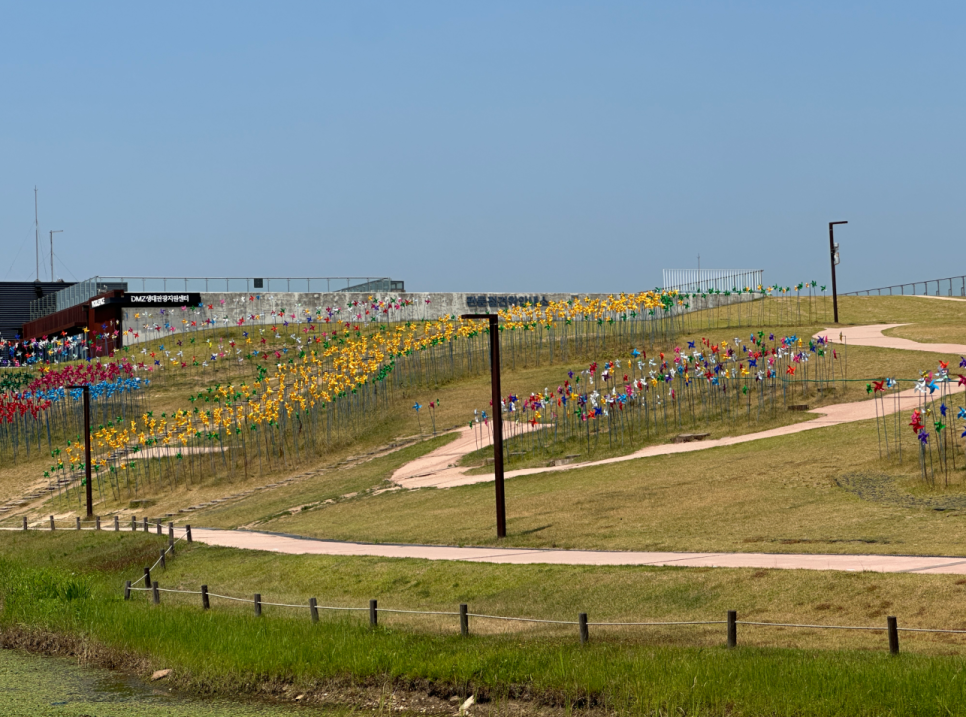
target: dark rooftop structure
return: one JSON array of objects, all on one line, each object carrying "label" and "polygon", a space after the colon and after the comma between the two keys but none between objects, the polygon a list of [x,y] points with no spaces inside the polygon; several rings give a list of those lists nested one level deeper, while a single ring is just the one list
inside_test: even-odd
[{"label": "dark rooftop structure", "polygon": [[0,339],[11,340],[21,334],[23,325],[31,319],[30,311],[32,302],[51,295],[73,285],[73,282],[0,282]]}]

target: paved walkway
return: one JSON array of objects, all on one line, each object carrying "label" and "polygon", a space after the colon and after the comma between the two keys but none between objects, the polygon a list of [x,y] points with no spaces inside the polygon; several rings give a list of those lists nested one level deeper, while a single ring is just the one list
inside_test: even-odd
[{"label": "paved walkway", "polygon": [[[617,463],[655,456],[701,451],[798,433],[852,422],[872,419],[884,409],[887,416],[897,411],[910,411],[919,405],[919,396],[911,389],[878,402],[868,399],[850,403],[837,404],[809,411],[816,417],[809,421],[742,435],[689,443],[653,445],[623,456],[561,466],[538,467],[506,471],[505,478],[510,478]],[[482,438],[469,427],[458,429],[456,440],[397,469],[390,479],[401,487],[412,489],[429,487],[446,488],[492,481],[493,474],[467,475],[468,468],[457,466],[462,457],[482,447],[491,445],[491,436],[486,433]],[[864,326],[829,328],[817,335],[827,336],[835,342],[840,342],[840,334],[848,345],[870,346],[966,356],[966,344],[923,344],[906,339],[884,336],[882,332],[905,324],[881,324]],[[961,393],[963,386],[949,385],[950,393]]]},{"label": "paved walkway", "polygon": [[193,539],[210,545],[301,555],[367,556],[387,558],[409,558],[507,564],[546,564],[600,566],[654,566],[792,569],[937,574],[966,574],[966,557],[924,556],[733,553],[703,553],[554,550],[391,544],[374,544],[332,541],[260,532],[192,528]]},{"label": "paved walkway", "polygon": [[[842,334],[848,345],[856,345],[946,354],[961,356],[966,355],[966,345],[950,343],[920,343],[907,339],[883,335],[883,331],[903,326],[908,324],[881,324],[827,329],[820,335],[827,336],[836,342],[838,334]],[[949,297],[928,297],[944,299]]]}]

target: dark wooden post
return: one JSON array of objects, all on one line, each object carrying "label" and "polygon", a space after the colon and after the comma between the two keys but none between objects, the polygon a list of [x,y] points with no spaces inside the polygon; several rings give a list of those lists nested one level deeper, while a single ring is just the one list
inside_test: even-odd
[{"label": "dark wooden post", "polygon": [[132,532],[136,532],[137,528],[137,523],[136,516],[132,514],[131,519],[131,530]]},{"label": "dark wooden post", "polygon": [[76,519],[76,530],[79,531],[81,530],[81,520],[79,516],[76,516],[75,521]]},{"label": "dark wooden post", "polygon": [[256,617],[260,617],[262,613],[261,610],[261,594],[254,594],[254,612]]},{"label": "dark wooden post", "polygon": [[145,566],[144,571],[145,587],[150,588],[151,586],[150,568]]},{"label": "dark wooden post", "polygon": [[498,314],[467,314],[460,317],[465,320],[488,320],[489,326],[491,377],[491,392],[494,448],[494,459],[497,537],[506,537],[506,523],[504,477],[503,442],[500,375],[501,371]]},{"label": "dark wooden post", "polygon": [[52,514],[50,517],[50,530],[53,531],[55,530],[54,521],[54,517]]},{"label": "dark wooden post", "polygon": [[124,600],[130,600],[131,592],[131,581],[127,580],[125,583],[124,596]]},{"label": "dark wooden post", "polygon": [[27,531],[28,529],[28,522],[26,516],[24,516],[22,520],[23,530],[23,531]]},{"label": "dark wooden post", "polygon": [[174,538],[174,526],[173,522],[169,522],[168,527],[168,532],[169,542],[173,542]]},{"label": "dark wooden post", "polygon": [[148,518],[144,516],[143,521],[143,532],[148,533],[149,531]]},{"label": "dark wooden post", "polygon": [[377,599],[371,599],[369,605],[370,627],[374,628],[377,627],[378,622],[377,609]]},{"label": "dark wooden post", "polygon": [[90,385],[70,385],[64,387],[68,389],[81,389],[83,394],[84,422],[85,450],[85,470],[86,504],[86,516],[89,520],[93,518],[93,500],[92,483],[91,450],[90,411]]},{"label": "dark wooden post", "polygon": [[114,518],[114,530],[115,532],[119,532],[120,528],[119,527],[119,516],[115,515]]},{"label": "dark wooden post", "polygon": [[161,549],[160,552],[160,565],[162,569],[166,569],[165,552],[167,552],[163,549]]},{"label": "dark wooden post", "polygon": [[311,619],[313,623],[317,623],[319,621],[319,617],[316,597],[309,598],[309,604]]},{"label": "dark wooden post", "polygon": [[95,527],[97,531],[101,531],[101,521],[100,516],[96,516],[95,519]]},{"label": "dark wooden post", "polygon": [[201,594],[203,610],[207,610],[210,609],[210,605],[207,585],[201,585]]},{"label": "dark wooden post", "polygon": [[186,534],[187,540],[188,543],[192,543],[192,535],[191,528],[190,524],[185,526],[186,530]]},{"label": "dark wooden post", "polygon": [[735,648],[737,643],[736,632],[736,624],[737,616],[736,611],[730,610],[727,614],[727,644],[729,648]]},{"label": "dark wooden post", "polygon": [[461,634],[464,638],[469,636],[468,609],[467,604],[460,604],[459,608],[460,620],[460,626]]},{"label": "dark wooden post", "polygon": [[162,521],[157,519],[156,524],[156,532],[158,536],[162,536]]},{"label": "dark wooden post", "polygon": [[587,621],[587,613],[580,613],[578,618],[580,637],[580,643],[583,645],[587,643],[589,639],[589,633]]},{"label": "dark wooden post", "polygon": [[160,605],[160,598],[159,585],[157,581],[151,584],[153,595],[153,601],[155,605]]},{"label": "dark wooden post", "polygon": [[894,655],[899,654],[899,640],[897,624],[897,620],[895,616],[887,616],[887,622],[888,634],[890,653]]}]

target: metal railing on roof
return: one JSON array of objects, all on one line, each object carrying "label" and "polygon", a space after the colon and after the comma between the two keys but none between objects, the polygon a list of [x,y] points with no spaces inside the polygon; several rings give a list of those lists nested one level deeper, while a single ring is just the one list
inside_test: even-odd
[{"label": "metal railing on roof", "polygon": [[881,287],[851,292],[842,292],[839,296],[901,295],[922,296],[951,296],[966,297],[966,275],[953,277]]},{"label": "metal railing on roof", "polygon": [[663,289],[668,290],[675,290],[681,293],[698,294],[710,292],[743,291],[747,288],[755,290],[758,286],[763,285],[763,270],[720,270],[714,269],[692,270],[683,270],[663,269]]}]

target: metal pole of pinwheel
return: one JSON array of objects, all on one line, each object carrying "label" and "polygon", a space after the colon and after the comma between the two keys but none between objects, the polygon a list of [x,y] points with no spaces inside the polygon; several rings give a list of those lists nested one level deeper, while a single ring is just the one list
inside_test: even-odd
[{"label": "metal pole of pinwheel", "polygon": [[836,265],[840,263],[839,247],[834,240],[834,225],[847,224],[847,221],[838,221],[836,222],[829,222],[830,251],[833,303],[834,322],[838,324],[837,292],[836,277]]},{"label": "metal pole of pinwheel", "polygon": [[90,419],[90,389],[89,385],[73,385],[65,387],[69,389],[83,389],[84,415],[85,459],[85,473],[86,495],[87,519],[93,519],[93,498],[92,491],[91,458]]},{"label": "metal pole of pinwheel", "polygon": [[498,314],[467,314],[460,317],[465,320],[485,320],[489,322],[490,355],[491,369],[491,386],[493,422],[496,507],[497,537],[501,538],[506,537],[506,519],[504,481],[502,418],[502,405],[500,381],[500,360],[498,318]]}]

